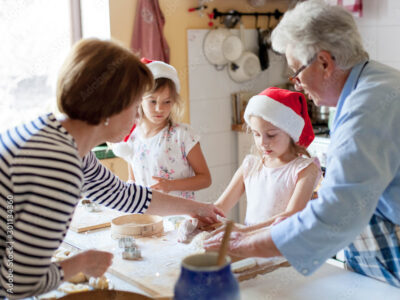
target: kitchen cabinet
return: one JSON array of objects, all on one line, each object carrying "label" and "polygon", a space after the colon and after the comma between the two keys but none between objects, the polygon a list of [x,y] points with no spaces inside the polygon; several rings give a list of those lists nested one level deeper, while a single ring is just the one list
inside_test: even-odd
[{"label": "kitchen cabinet", "polygon": [[128,165],[124,159],[117,157],[113,157],[115,158],[111,158],[101,159],[100,162],[110,170],[122,180],[125,181],[129,180],[128,179]]},{"label": "kitchen cabinet", "polygon": [[124,159],[120,158],[115,156],[115,155],[109,146],[105,144],[103,144],[96,147],[92,150],[93,152],[96,156],[99,161],[110,170],[123,181],[127,181],[128,179],[128,165]]}]

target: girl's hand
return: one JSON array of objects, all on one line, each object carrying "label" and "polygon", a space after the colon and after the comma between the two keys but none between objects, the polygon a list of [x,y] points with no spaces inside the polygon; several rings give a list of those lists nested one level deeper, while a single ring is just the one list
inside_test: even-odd
[{"label": "girl's hand", "polygon": [[153,184],[150,188],[161,191],[167,193],[171,191],[172,189],[172,187],[171,180],[165,179],[166,178],[157,177],[153,176],[152,179],[157,181],[157,183]]},{"label": "girl's hand", "polygon": [[195,218],[200,219],[198,220],[202,223],[209,224],[213,224],[219,222],[217,215],[222,216],[220,217],[225,217],[224,212],[219,208],[212,204],[196,202],[196,206],[194,208],[193,206],[193,211],[190,215]]}]

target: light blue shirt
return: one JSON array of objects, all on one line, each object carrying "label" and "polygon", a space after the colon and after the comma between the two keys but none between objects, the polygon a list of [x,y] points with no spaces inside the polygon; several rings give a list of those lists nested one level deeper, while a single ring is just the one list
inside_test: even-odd
[{"label": "light blue shirt", "polygon": [[396,224],[400,224],[400,71],[373,61],[361,63],[353,67],[341,93],[337,106],[337,110],[331,134],[331,141],[328,153],[326,175],[318,192],[319,198],[310,201],[304,210],[279,223],[271,228],[272,239],[279,250],[285,256],[295,269],[305,275],[311,274],[329,258],[354,240],[368,224],[373,214],[378,214]]}]

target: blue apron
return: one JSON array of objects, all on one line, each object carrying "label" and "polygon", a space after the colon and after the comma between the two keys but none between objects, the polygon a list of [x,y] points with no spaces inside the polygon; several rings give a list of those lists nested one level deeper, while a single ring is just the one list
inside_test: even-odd
[{"label": "blue apron", "polygon": [[368,226],[349,246],[344,249],[346,261],[346,267],[360,274],[386,282],[396,287],[400,287],[400,226],[391,222],[386,219],[376,215],[373,215]]}]

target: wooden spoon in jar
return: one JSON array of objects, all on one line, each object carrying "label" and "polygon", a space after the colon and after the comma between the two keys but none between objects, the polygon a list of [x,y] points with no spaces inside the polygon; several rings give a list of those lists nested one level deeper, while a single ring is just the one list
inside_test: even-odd
[{"label": "wooden spoon in jar", "polygon": [[225,257],[228,249],[230,236],[233,227],[233,223],[232,221],[228,221],[226,224],[226,226],[225,230],[218,254],[217,265],[220,266],[224,265],[225,261]]}]

